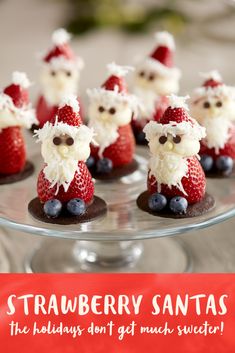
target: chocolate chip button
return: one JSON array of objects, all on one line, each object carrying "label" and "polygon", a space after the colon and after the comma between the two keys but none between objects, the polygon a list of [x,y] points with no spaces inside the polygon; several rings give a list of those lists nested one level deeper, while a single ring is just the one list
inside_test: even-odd
[{"label": "chocolate chip button", "polygon": [[221,101],[217,101],[216,103],[216,107],[222,107],[222,102]]},{"label": "chocolate chip button", "polygon": [[112,107],[112,108],[109,109],[109,113],[111,114],[115,114],[116,113],[116,109]]},{"label": "chocolate chip button", "polygon": [[179,135],[175,135],[177,136],[173,137],[173,142],[177,144],[181,142],[181,137]]},{"label": "chocolate chip button", "polygon": [[206,102],[204,102],[203,106],[205,106],[203,107],[207,109],[210,108],[210,104],[207,100]]},{"label": "chocolate chip button", "polygon": [[53,140],[54,145],[58,146],[59,145],[63,142],[62,141],[60,137],[54,137]]},{"label": "chocolate chip button", "polygon": [[160,135],[159,142],[161,144],[165,144],[167,141],[167,137],[163,135],[161,137]]},{"label": "chocolate chip button", "polygon": [[74,139],[72,137],[68,137],[66,140],[66,144],[69,146],[72,146],[74,143]]},{"label": "chocolate chip button", "polygon": [[102,112],[101,113],[105,111],[103,110],[105,110],[103,106],[99,106],[98,110],[100,111],[98,112]]}]

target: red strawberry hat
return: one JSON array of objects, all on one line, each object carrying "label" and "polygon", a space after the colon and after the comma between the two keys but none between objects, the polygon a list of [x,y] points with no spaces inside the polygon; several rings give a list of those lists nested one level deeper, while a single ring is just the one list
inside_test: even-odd
[{"label": "red strawberry hat", "polygon": [[212,71],[207,73],[201,74],[205,79],[204,84],[203,82],[203,87],[208,88],[214,88],[223,85],[222,78],[218,71],[214,70]]},{"label": "red strawberry hat", "polygon": [[199,125],[196,120],[189,116],[188,111],[189,110],[186,100],[190,96],[182,97],[176,96],[172,94],[169,98],[169,107],[167,108],[159,122],[151,121],[145,126],[144,131],[146,135],[146,139],[149,141],[157,134],[167,135],[167,133],[174,135],[186,134],[200,140],[205,137],[205,128]]},{"label": "red strawberry hat", "polygon": [[115,91],[119,93],[126,94],[127,94],[127,85],[125,80],[124,77],[128,72],[129,71],[133,70],[132,67],[124,66],[119,66],[114,63],[112,63],[107,65],[108,70],[110,74],[110,75],[107,80],[103,83],[102,87],[106,90],[111,91]]},{"label": "red strawberry hat", "polygon": [[68,69],[75,68],[82,69],[84,65],[83,60],[80,58],[76,57],[72,49],[69,44],[70,40],[70,35],[65,29],[61,28],[53,32],[52,37],[53,47],[49,51],[43,58],[43,63],[49,65],[53,69]]},{"label": "red strawberry hat", "polygon": [[138,100],[136,96],[129,94],[128,91],[126,82],[124,78],[128,72],[134,70],[131,66],[121,66],[117,65],[113,62],[109,64],[108,63],[107,68],[109,73],[109,77],[106,80],[102,85],[101,88],[89,89],[87,91],[89,98],[92,99],[97,100],[97,102],[101,102],[103,100],[107,101],[111,104],[117,105],[120,102],[127,102],[133,110],[134,113],[137,114],[141,105],[140,101]]},{"label": "red strawberry hat", "polygon": [[11,98],[14,104],[17,108],[21,108],[29,104],[29,97],[27,88],[31,85],[25,73],[16,71],[12,73],[12,84],[6,87],[3,92]]},{"label": "red strawberry hat", "polygon": [[54,118],[49,121],[40,129],[35,131],[35,136],[38,136],[39,141],[43,141],[47,139],[51,140],[55,136],[63,134],[71,136],[75,141],[77,137],[82,140],[91,142],[93,138],[93,130],[84,125],[82,125],[82,121],[79,112],[80,107],[76,97],[77,96],[71,95],[65,98],[62,102]]},{"label": "red strawberry hat", "polygon": [[152,53],[144,60],[144,64],[146,68],[163,76],[172,76],[179,80],[181,74],[180,70],[174,66],[174,62],[173,57],[174,59],[175,44],[173,36],[169,33],[164,31],[165,32],[157,32],[155,35],[156,43],[156,47]]},{"label": "red strawberry hat", "polygon": [[192,98],[192,102],[193,104],[197,104],[201,99],[206,98],[211,96],[224,97],[234,97],[234,89],[224,84],[224,83],[221,76],[218,71],[214,70],[207,73],[202,73],[201,75],[205,80],[203,83],[201,87],[195,89]]},{"label": "red strawberry hat", "polygon": [[50,123],[54,125],[57,123],[61,123],[66,124],[70,126],[79,127],[82,123],[82,121],[79,112],[80,108],[79,103],[76,97],[71,95],[70,97],[64,99],[61,103],[56,115],[54,116],[50,122]]}]

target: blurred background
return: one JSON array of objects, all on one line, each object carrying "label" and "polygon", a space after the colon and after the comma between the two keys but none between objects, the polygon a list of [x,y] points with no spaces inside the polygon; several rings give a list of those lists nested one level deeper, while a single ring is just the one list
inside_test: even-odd
[{"label": "blurred background", "polygon": [[[39,89],[37,84],[39,68],[38,55],[43,51],[49,48],[51,44],[51,34],[57,27],[64,27],[73,33],[72,45],[76,53],[85,60],[85,68],[82,72],[80,87],[81,98],[86,102],[85,88],[99,86],[104,80],[106,73],[106,64],[114,60],[120,64],[134,64],[136,58],[150,53],[154,47],[154,32],[160,30],[167,30],[173,33],[176,39],[176,64],[182,71],[181,94],[190,93],[193,88],[201,85],[201,79],[197,73],[218,69],[227,83],[235,86],[235,1],[229,0],[128,0],[0,0],[0,41],[1,45],[0,66],[0,86],[3,87],[8,84],[13,70],[25,71],[34,84],[31,91],[32,99],[35,100]],[[196,265],[194,270],[206,272],[210,271],[225,272],[235,271],[234,250],[235,246],[234,233],[235,219],[215,227],[198,232],[191,233],[184,237],[194,256]],[[14,247],[14,251],[17,261],[23,256],[25,249],[30,249],[38,238],[9,231],[4,231],[6,244],[12,239],[10,248]],[[13,269],[20,271],[20,264]],[[5,270],[10,270],[6,265]]]}]

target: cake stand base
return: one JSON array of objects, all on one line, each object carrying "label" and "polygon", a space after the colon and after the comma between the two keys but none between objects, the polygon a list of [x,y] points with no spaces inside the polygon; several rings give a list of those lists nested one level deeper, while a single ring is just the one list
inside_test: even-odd
[{"label": "cake stand base", "polygon": [[63,273],[94,272],[159,272],[170,273],[175,272],[179,273],[192,271],[192,258],[189,251],[182,242],[174,238],[167,238],[163,239],[148,240],[143,242],[130,241],[112,242],[57,240],[47,240],[26,259],[25,266],[26,272],[31,273]]},{"label": "cake stand base", "polygon": [[2,229],[0,231],[0,273],[7,273],[11,272],[12,266],[10,259],[10,251],[8,251],[8,242],[6,238],[6,235]]}]

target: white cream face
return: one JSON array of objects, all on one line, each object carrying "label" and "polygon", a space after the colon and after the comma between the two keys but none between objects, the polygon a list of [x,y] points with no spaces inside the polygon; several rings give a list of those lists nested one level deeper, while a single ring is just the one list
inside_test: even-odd
[{"label": "white cream face", "polygon": [[114,125],[118,127],[124,126],[130,123],[132,118],[133,111],[132,110],[129,106],[128,102],[120,102],[117,104],[113,104],[109,103],[108,104],[106,100],[102,102],[102,98],[101,101],[97,102],[97,100],[92,100],[89,106],[89,117],[91,121],[101,122],[99,123],[104,124],[106,124],[105,123]]},{"label": "white cream face", "polygon": [[1,109],[0,110],[0,129],[2,129],[14,126],[20,126],[19,118],[18,120],[16,114],[16,113],[7,108],[3,108]]},{"label": "white cream face", "polygon": [[55,160],[60,161],[67,162],[82,161],[86,161],[90,155],[90,143],[83,140],[82,141],[78,138],[74,139],[68,135],[63,134],[59,135],[55,135],[53,139],[47,139],[42,142],[42,147],[41,149],[42,155],[46,163],[49,163]]},{"label": "white cream face", "polygon": [[80,77],[80,72],[77,68],[71,69],[59,69],[55,70],[51,69],[49,65],[43,67],[41,71],[40,80],[42,87],[42,92],[49,104],[54,105],[59,105],[62,99],[65,95],[69,95],[73,94],[77,95],[79,79]]},{"label": "white cream face", "polygon": [[215,118],[222,117],[227,120],[231,120],[229,121],[235,120],[235,101],[228,97],[208,96],[210,97],[204,97],[195,102],[191,102],[191,108],[192,116],[196,119],[203,125],[203,121],[206,120]]},{"label": "white cream face", "polygon": [[200,144],[198,140],[193,138],[186,135],[178,135],[174,136],[170,134],[164,135],[157,134],[149,143],[149,146],[150,150],[153,155],[159,155],[159,154],[163,155],[167,153],[173,153],[178,155],[182,157],[190,157],[194,156],[198,154],[200,149]]},{"label": "white cream face", "polygon": [[148,69],[139,67],[135,74],[135,86],[136,86],[145,90],[153,91],[157,95],[168,95],[172,93],[177,93],[179,89],[179,84],[178,80],[174,77],[170,76],[162,76],[159,74]]}]

